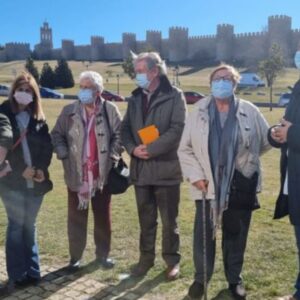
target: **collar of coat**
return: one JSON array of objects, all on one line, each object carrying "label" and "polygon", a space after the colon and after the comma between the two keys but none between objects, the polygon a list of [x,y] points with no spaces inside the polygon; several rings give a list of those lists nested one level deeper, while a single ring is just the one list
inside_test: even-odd
[{"label": "collar of coat", "polygon": [[[213,99],[214,98],[210,95],[200,100],[195,104],[195,105],[197,109],[201,112],[207,112],[209,104]],[[245,109],[244,108],[244,102],[246,101],[238,98],[234,95],[235,100],[239,100],[239,104],[238,108],[237,113],[238,114],[243,117],[248,117],[248,115]],[[249,102],[247,101],[247,103],[251,103]],[[254,104],[249,104],[252,105]]]},{"label": "collar of coat", "polygon": [[[157,89],[159,89],[159,92],[166,94],[170,93],[172,90],[172,86],[167,76],[165,75],[161,75],[160,78],[160,83]],[[135,96],[139,96],[137,95],[143,94],[143,89],[139,87],[132,91],[132,95]]]},{"label": "collar of coat", "polygon": [[[81,104],[79,100],[78,100],[73,103],[72,108],[68,113],[70,115],[72,115],[79,114],[81,109]],[[101,105],[101,107],[103,107],[103,104],[105,100],[101,97],[100,96],[100,101],[99,105]],[[98,114],[101,112],[102,108],[101,108],[100,109],[98,112]]]}]

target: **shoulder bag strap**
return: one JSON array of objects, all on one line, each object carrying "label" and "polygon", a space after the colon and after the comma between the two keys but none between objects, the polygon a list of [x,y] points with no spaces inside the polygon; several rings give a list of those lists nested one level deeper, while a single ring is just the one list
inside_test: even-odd
[{"label": "shoulder bag strap", "polygon": [[20,144],[25,137],[27,133],[28,130],[26,128],[21,134],[17,141],[16,141],[14,145],[13,145],[11,150],[14,151],[16,147]]}]

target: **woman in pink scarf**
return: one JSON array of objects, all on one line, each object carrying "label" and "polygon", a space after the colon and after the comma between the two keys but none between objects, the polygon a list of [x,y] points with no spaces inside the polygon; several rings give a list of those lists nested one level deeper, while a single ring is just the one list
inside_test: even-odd
[{"label": "woman in pink scarf", "polygon": [[88,210],[89,202],[91,202],[94,218],[94,237],[96,248],[96,260],[103,268],[108,269],[114,267],[114,260],[109,257],[111,238],[111,230],[110,207],[111,196],[108,192],[106,186],[108,173],[114,160],[118,159],[122,150],[119,133],[121,116],[117,106],[110,102],[106,102],[106,109],[109,121],[110,131],[103,110],[104,99],[100,97],[103,90],[103,80],[101,75],[92,71],[85,71],[80,76],[80,90],[78,94],[79,101],[73,103],[64,107],[52,132],[52,140],[57,157],[63,161],[65,181],[68,189],[68,229],[70,260],[69,266],[71,270],[78,270],[86,243],[87,233]]}]

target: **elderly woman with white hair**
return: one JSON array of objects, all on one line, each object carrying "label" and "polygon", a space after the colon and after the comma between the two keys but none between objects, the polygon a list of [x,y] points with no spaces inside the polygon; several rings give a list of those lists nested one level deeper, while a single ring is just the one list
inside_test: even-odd
[{"label": "elderly woman with white hair", "polygon": [[121,116],[117,106],[110,102],[106,102],[101,96],[103,89],[103,80],[101,75],[92,71],[87,71],[80,74],[80,89],[78,95],[79,100],[64,107],[52,131],[52,140],[57,158],[63,161],[64,175],[68,193],[68,231],[70,260],[69,269],[75,271],[79,268],[82,255],[86,245],[87,231],[88,209],[89,202],[91,202],[94,218],[94,239],[96,247],[96,260],[103,268],[108,269],[114,267],[114,260],[108,257],[110,251],[111,237],[111,229],[110,208],[111,196],[106,186],[108,174],[114,160],[118,159],[122,150],[120,139],[120,132]]}]

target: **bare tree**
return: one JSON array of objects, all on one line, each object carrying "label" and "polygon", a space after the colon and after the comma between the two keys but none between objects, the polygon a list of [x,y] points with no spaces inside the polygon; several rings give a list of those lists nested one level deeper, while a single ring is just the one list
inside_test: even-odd
[{"label": "bare tree", "polygon": [[268,58],[264,60],[260,61],[258,66],[260,75],[267,80],[267,85],[270,89],[270,111],[272,110],[273,98],[273,85],[277,77],[283,72],[284,68],[284,61],[282,53],[280,48],[277,44],[273,44],[270,50],[270,53]]}]

